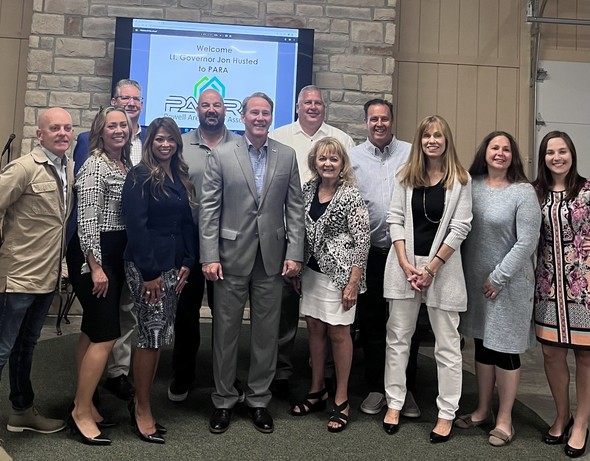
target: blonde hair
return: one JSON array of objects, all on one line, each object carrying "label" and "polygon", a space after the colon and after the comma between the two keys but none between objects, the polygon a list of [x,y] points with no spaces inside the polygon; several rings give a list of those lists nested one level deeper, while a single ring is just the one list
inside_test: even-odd
[{"label": "blonde hair", "polygon": [[468,180],[468,173],[462,166],[457,155],[451,131],[449,126],[445,119],[438,115],[432,115],[423,119],[420,123],[414,137],[408,161],[403,166],[398,173],[399,177],[400,183],[406,187],[417,188],[430,186],[427,173],[427,158],[422,149],[422,138],[426,130],[434,124],[438,124],[446,141],[446,148],[442,155],[442,165],[444,185],[445,189],[452,189],[455,179],[456,179],[463,185],[467,184]]},{"label": "blonde hair", "polygon": [[336,154],[342,161],[343,167],[339,176],[338,187],[343,184],[354,185],[356,181],[351,165],[350,159],[343,144],[334,137],[326,137],[317,141],[308,154],[307,161],[308,167],[312,175],[312,179],[321,182],[321,178],[317,172],[316,163],[316,158],[320,155]]}]

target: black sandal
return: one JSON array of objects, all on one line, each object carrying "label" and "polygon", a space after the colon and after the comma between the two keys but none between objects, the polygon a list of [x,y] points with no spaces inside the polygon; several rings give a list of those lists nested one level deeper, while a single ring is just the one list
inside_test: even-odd
[{"label": "black sandal", "polygon": [[[299,403],[293,405],[291,409],[290,414],[294,416],[304,416],[314,412],[323,411],[326,406],[328,390],[325,388],[318,392],[310,393],[306,396],[305,400]],[[319,399],[313,403],[309,401],[313,399]],[[326,395],[326,400],[321,398]],[[300,411],[293,411],[297,409]]]},{"label": "black sandal", "polygon": [[349,416],[343,413],[349,406],[349,401],[347,400],[341,404],[334,407],[329,422],[334,422],[340,425],[337,427],[328,426],[328,431],[333,433],[342,431],[346,428],[348,424]]}]

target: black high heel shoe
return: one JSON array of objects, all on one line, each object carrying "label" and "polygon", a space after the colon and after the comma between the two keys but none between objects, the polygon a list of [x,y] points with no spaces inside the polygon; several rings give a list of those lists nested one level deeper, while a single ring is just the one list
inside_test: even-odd
[{"label": "black high heel shoe", "polygon": [[150,443],[163,444],[165,443],[165,439],[163,438],[162,434],[159,429],[156,422],[156,431],[151,434],[144,434],[139,430],[136,419],[135,412],[135,404],[133,399],[129,403],[128,407],[130,415],[130,419],[131,425],[134,431],[140,440]]},{"label": "black high heel shoe", "polygon": [[574,448],[569,445],[567,442],[564,448],[565,455],[571,458],[576,458],[581,456],[585,453],[589,435],[589,431],[587,428],[584,444],[581,448]]},{"label": "black high heel shoe", "polygon": [[[117,426],[117,423],[113,421],[108,420],[104,417],[103,420],[99,422],[95,422],[96,424],[99,429],[111,428]],[[74,411],[75,407],[75,402],[72,402],[70,406],[68,408],[67,413],[68,415],[72,413]],[[93,402],[94,404],[94,399]]]},{"label": "black high heel shoe", "polygon": [[561,444],[565,443],[568,437],[570,431],[574,423],[574,419],[571,415],[570,418],[561,435],[555,436],[549,433],[549,430],[543,435],[542,440],[545,444],[554,445]]},{"label": "black high heel shoe", "polygon": [[112,440],[102,434],[102,432],[97,436],[93,438],[86,437],[80,430],[77,425],[73,417],[70,413],[67,419],[66,423],[72,434],[81,436],[80,437],[81,442],[85,444],[94,446],[107,445],[111,445]]}]

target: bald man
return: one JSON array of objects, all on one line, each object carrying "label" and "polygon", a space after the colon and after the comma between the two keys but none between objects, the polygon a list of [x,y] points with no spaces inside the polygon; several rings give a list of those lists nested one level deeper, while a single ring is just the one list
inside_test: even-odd
[{"label": "bald man", "polygon": [[41,416],[34,405],[34,395],[30,379],[33,351],[60,279],[65,243],[65,224],[72,205],[73,167],[66,154],[73,140],[72,118],[68,112],[60,108],[50,108],[38,117],[37,139],[40,144],[29,153],[8,164],[0,174],[0,219],[2,223],[2,245],[0,249],[0,376],[5,364],[9,362],[12,411],[8,419],[7,430],[14,432],[29,430],[47,434],[62,430],[65,426],[64,421]]},{"label": "bald man", "polygon": [[[178,304],[175,323],[175,338],[172,363],[173,377],[168,389],[168,397],[171,401],[180,402],[186,400],[195,376],[196,358],[200,343],[200,319],[199,314],[204,295],[205,280],[198,259],[191,271],[186,285],[181,294]],[[183,156],[189,168],[189,177],[195,188],[196,202],[200,204],[203,180],[208,155],[212,149],[231,141],[236,141],[240,138],[225,127],[226,110],[222,96],[214,89],[207,89],[200,94],[197,105],[197,113],[199,120],[199,125],[196,129],[182,135],[184,145]],[[213,282],[207,282],[207,295],[209,307],[213,310]],[[198,206],[192,210],[194,222],[198,227]],[[238,384],[238,391],[243,401],[244,395]]]}]

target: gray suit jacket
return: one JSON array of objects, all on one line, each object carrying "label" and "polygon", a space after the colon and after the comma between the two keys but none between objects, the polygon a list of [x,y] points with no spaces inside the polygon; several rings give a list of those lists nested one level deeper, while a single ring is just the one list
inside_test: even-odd
[{"label": "gray suit jacket", "polygon": [[302,262],[303,258],[304,234],[304,207],[295,152],[292,148],[271,139],[268,140],[267,162],[266,173],[260,201],[257,196],[254,177],[245,138],[219,146],[210,153],[205,172],[199,217],[200,229],[200,260],[202,264],[220,262],[225,273],[244,277],[251,273],[259,245],[265,270],[268,276],[282,272],[284,259]]}]

